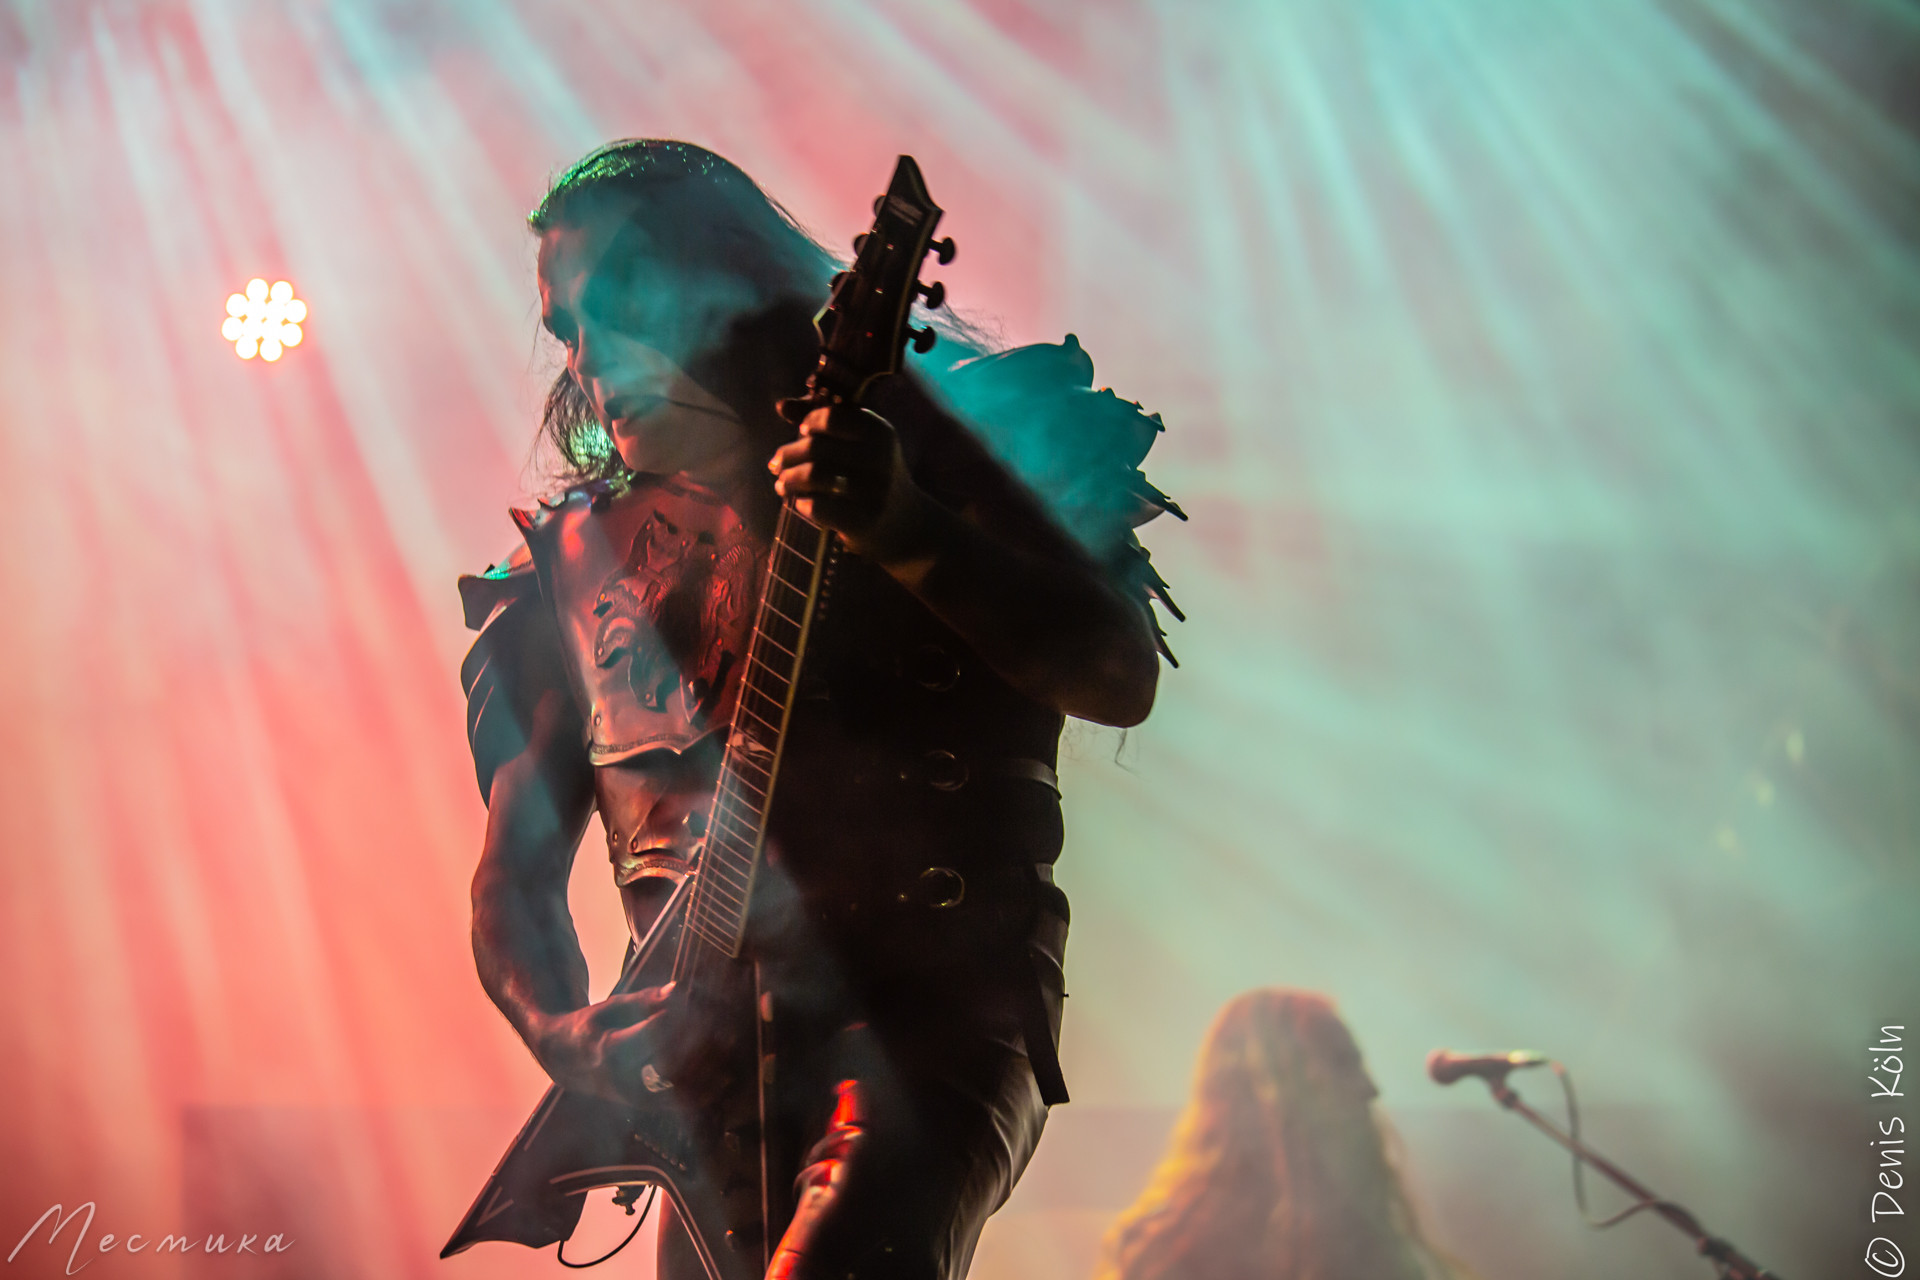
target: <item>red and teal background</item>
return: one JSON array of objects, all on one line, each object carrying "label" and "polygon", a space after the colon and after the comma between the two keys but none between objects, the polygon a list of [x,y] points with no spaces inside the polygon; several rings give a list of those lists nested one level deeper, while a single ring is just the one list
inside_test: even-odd
[{"label": "red and teal background", "polygon": [[[1595,1237],[1576,1224],[1561,1156],[1468,1083],[1443,1092],[1420,1071],[1429,1048],[1538,1047],[1574,1068],[1594,1142],[1794,1280],[1861,1272],[1871,1172],[1866,1049],[1886,1023],[1920,1027],[1920,9],[1894,0],[736,0],[716,5],[599,0],[6,0],[0,7],[0,598],[0,836],[6,884],[0,991],[0,1245],[54,1203],[97,1202],[95,1232],[285,1231],[295,1247],[269,1260],[98,1256],[93,1276],[500,1277],[559,1273],[551,1258],[491,1245],[443,1264],[433,1256],[543,1083],[476,983],[467,942],[467,887],[484,820],[463,743],[456,577],[506,552],[553,352],[538,336],[525,212],[566,162],[613,136],[678,135],[735,158],[828,243],[850,239],[900,151],[917,156],[960,244],[949,294],[1011,343],[1079,335],[1105,383],[1166,416],[1149,471],[1194,517],[1145,531],[1188,614],[1152,720],[1126,736],[1076,729],[1064,771],[1071,833],[1060,876],[1076,903],[1065,1059],[1074,1094],[974,1268],[986,1280],[1077,1276],[1158,1150],[1212,1012],[1238,990],[1278,982],[1333,993],[1363,1045],[1434,1231],[1488,1277],[1706,1276],[1681,1238],[1647,1219]],[[303,343],[275,363],[240,359],[219,334],[226,297],[254,277],[289,280],[310,308]],[[600,990],[619,956],[620,913],[590,834],[572,893]],[[8,1273],[57,1275],[66,1251],[28,1247]],[[648,1276],[639,1248],[609,1268]]]}]

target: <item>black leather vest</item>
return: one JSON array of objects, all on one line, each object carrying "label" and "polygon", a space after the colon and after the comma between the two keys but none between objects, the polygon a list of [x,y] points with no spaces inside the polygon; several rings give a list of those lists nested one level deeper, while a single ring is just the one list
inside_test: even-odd
[{"label": "black leather vest", "polygon": [[[874,563],[842,550],[835,557],[805,664],[769,825],[769,861],[793,878],[805,897],[828,904],[893,898],[931,866],[969,876],[1055,860],[1063,834],[1054,769],[1063,717],[1014,691],[905,588]],[[745,635],[661,636],[644,608],[621,608],[627,594],[648,600],[646,563],[724,557],[734,523],[723,510],[699,522],[691,497],[635,489],[616,496],[581,488],[535,512],[515,512],[531,554],[516,565],[463,581],[473,625],[488,619],[469,663],[470,727],[484,791],[492,757],[522,735],[482,730],[528,701],[524,693],[488,700],[488,687],[565,684],[574,696],[617,883],[686,873],[715,780],[719,738],[732,704]],[[698,657],[674,681],[662,651],[678,647]],[[679,548],[683,532],[710,523],[718,537]],[[698,568],[683,580],[705,594],[718,576]],[[540,645],[517,639],[531,628],[551,638]],[[609,645],[609,621],[619,621],[618,645]]]},{"label": "black leather vest", "polygon": [[842,552],[834,563],[801,681],[786,757],[769,824],[770,855],[812,890],[857,895],[895,895],[930,867],[950,868],[968,877],[1057,859],[1063,838],[1055,770],[1063,717],[1014,691],[905,588],[871,561]]}]

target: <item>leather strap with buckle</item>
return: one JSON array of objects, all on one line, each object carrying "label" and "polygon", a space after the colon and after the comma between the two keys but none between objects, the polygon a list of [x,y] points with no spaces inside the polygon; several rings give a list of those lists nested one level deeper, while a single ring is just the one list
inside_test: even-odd
[{"label": "leather strap with buckle", "polygon": [[899,771],[901,781],[917,781],[941,791],[958,791],[975,778],[1011,778],[1037,782],[1060,795],[1057,773],[1052,767],[1037,759],[1004,757],[969,758],[944,749],[929,750],[909,764],[904,764]]},{"label": "leather strap with buckle", "polygon": [[911,885],[898,893],[896,900],[903,904],[921,906],[935,910],[944,910],[959,906],[965,899],[967,885],[964,876],[953,868],[942,866],[927,867]]}]

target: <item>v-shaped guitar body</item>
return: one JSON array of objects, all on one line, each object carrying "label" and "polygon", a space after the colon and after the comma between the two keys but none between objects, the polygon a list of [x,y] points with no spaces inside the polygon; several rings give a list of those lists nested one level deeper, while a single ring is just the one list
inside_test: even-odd
[{"label": "v-shaped guitar body", "polygon": [[[549,1090],[440,1254],[446,1258],[482,1241],[500,1240],[541,1248],[570,1237],[579,1219],[586,1192],[598,1187],[656,1185],[672,1200],[712,1280],[760,1280],[768,1261],[767,1223],[783,1228],[787,1214],[767,1197],[762,1155],[761,1038],[754,970],[748,961],[708,962],[702,974],[701,1018],[714,1037],[713,1077],[697,1103],[676,1087],[651,1094],[637,1110],[556,1087]],[[622,992],[661,985],[670,980],[690,894],[681,886],[618,984]]]}]

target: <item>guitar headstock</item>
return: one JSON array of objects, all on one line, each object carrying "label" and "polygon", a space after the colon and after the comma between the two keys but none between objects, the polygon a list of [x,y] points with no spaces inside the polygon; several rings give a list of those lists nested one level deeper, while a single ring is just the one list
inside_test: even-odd
[{"label": "guitar headstock", "polygon": [[912,329],[908,322],[913,299],[923,297],[929,309],[943,305],[945,288],[939,283],[921,285],[918,278],[921,261],[930,250],[942,264],[952,261],[955,248],[950,237],[935,244],[931,238],[944,211],[930,198],[915,160],[901,155],[886,193],[875,200],[872,229],[854,241],[855,260],[850,269],[835,276],[830,299],[814,321],[822,339],[822,355],[810,385],[814,397],[858,402],[874,380],[898,371],[909,336],[918,352],[928,351],[936,338],[931,328]]}]

